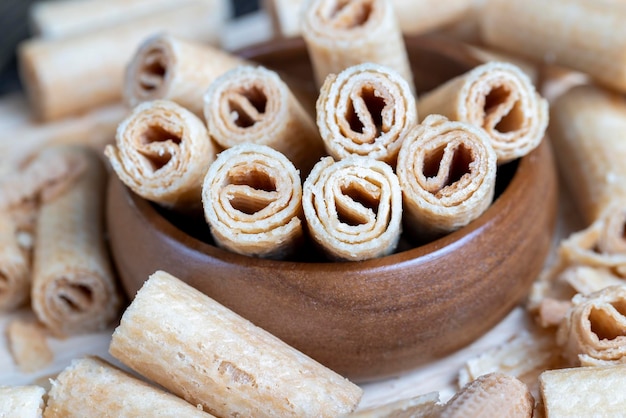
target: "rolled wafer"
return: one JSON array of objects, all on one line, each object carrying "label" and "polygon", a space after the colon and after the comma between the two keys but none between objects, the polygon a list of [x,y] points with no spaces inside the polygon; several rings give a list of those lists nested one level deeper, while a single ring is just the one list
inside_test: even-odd
[{"label": "rolled wafer", "polygon": [[164,271],[157,271],[148,278],[124,314],[112,337],[109,352],[124,364],[190,402],[217,416],[335,417],[344,415],[354,410],[362,395],[362,389],[231,311],[217,302]]},{"label": "rolled wafer", "polygon": [[480,128],[465,122],[451,121],[440,115],[430,115],[413,130],[403,144],[397,161],[396,170],[403,196],[404,223],[406,231],[420,241],[429,241],[466,225],[480,216],[490,206],[494,196],[497,167],[497,157],[487,133]]},{"label": "rolled wafer", "polygon": [[626,318],[625,314],[626,300],[626,284],[607,287],[587,295],[579,294],[572,299],[572,306],[559,326],[557,334],[557,342],[562,349],[563,356],[567,359],[571,366],[590,366],[607,365],[626,362]]},{"label": "rolled wafer", "polygon": [[216,77],[231,69],[244,64],[244,60],[205,42],[195,41],[164,33],[158,33],[144,40],[131,58],[126,69],[123,90],[125,102],[132,107],[142,102],[160,99],[172,100],[201,117],[203,113],[203,94]]},{"label": "rolled wafer", "polygon": [[421,120],[431,114],[440,114],[452,120],[467,122],[482,127],[490,136],[500,165],[527,154],[539,145],[546,131],[549,117],[547,101],[540,96],[526,74],[515,64],[493,61],[480,65],[469,71],[448,81],[431,91],[420,96],[417,109]]},{"label": "rolled wafer", "polygon": [[331,74],[325,79],[316,102],[317,124],[328,154],[337,160],[345,158],[350,155],[366,156],[395,165],[395,161],[403,141],[417,123],[416,100],[407,82],[393,69],[373,63],[363,63],[346,68],[337,75]]},{"label": "rolled wafer", "polygon": [[100,358],[89,356],[74,360],[52,381],[48,396],[45,413],[46,417],[78,418],[88,416],[94,418],[103,417],[184,417],[209,418],[213,416],[178,397],[137,378]]},{"label": "rolled wafer", "polygon": [[390,254],[395,250],[401,233],[402,209],[402,194],[398,180],[390,165],[371,158],[359,156],[352,156],[336,162],[330,157],[324,157],[317,164],[304,182],[302,203],[305,217],[310,235],[330,259],[354,261],[374,258]]},{"label": "rolled wafer", "polygon": [[293,253],[303,239],[302,216],[302,190],[300,176],[293,164],[281,153],[265,145],[242,143],[220,153],[215,161],[209,168],[203,181],[202,196],[205,218],[210,227],[210,231],[217,245],[237,253],[260,257],[282,259]]},{"label": "rolled wafer", "polygon": [[46,392],[43,387],[35,385],[25,385],[23,386],[0,386],[0,416],[7,417],[34,418],[41,418],[44,408],[44,396]]},{"label": "rolled wafer", "polygon": [[304,4],[304,12],[302,26],[302,32],[313,67],[315,80],[318,86],[322,85],[328,74],[336,74],[347,68],[361,63],[370,62],[393,68],[413,87],[413,76],[401,31],[390,0],[310,0]]},{"label": "rolled wafer", "polygon": [[211,2],[191,1],[162,12],[149,15],[110,27],[92,31],[82,35],[59,39],[49,39],[30,38],[20,44],[17,52],[21,80],[27,94],[34,116],[40,121],[46,122],[81,113],[100,106],[118,101],[122,98],[124,71],[133,54],[145,38],[159,32],[164,32],[194,40],[216,44],[224,16],[212,9]]},{"label": "rolled wafer", "polygon": [[22,305],[28,300],[30,293],[30,260],[29,253],[19,244],[18,230],[18,226],[9,212],[3,209],[0,213],[0,311],[10,311]]},{"label": "rolled wafer", "polygon": [[246,142],[269,146],[285,155],[302,173],[307,174],[316,162],[325,154],[324,145],[314,120],[307,112],[287,85],[276,72],[263,67],[239,66],[221,75],[209,86],[204,96],[204,116],[210,137],[224,149]]},{"label": "rolled wafer", "polygon": [[33,309],[39,320],[47,326],[53,333],[61,335],[89,332],[104,329],[116,317],[121,302],[104,238],[103,212],[106,177],[106,170],[98,154],[85,147],[59,147],[54,151],[62,153],[74,153],[85,160],[85,169],[80,176],[67,182],[64,188],[44,201],[40,207],[36,229],[36,239],[33,255],[33,268],[31,297]]},{"label": "rolled wafer", "polygon": [[181,210],[192,210],[201,206],[202,180],[209,166],[215,157],[215,148],[209,137],[204,122],[194,114],[174,102],[165,100],[154,100],[139,104],[118,127],[114,144],[106,146],[104,152],[114,171],[123,183],[139,196],[169,208]]},{"label": "rolled wafer", "polygon": [[480,19],[481,38],[485,44],[539,61],[558,64],[586,73],[605,85],[621,91],[626,91],[626,69],[624,65],[626,42],[626,28],[623,24],[626,14],[626,9],[621,1],[609,0],[559,0],[547,2],[540,0],[513,2],[506,0],[486,0]]}]

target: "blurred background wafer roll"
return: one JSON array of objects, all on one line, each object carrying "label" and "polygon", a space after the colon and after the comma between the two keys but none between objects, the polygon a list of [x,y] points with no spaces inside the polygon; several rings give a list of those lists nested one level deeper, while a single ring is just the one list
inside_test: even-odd
[{"label": "blurred background wafer roll", "polygon": [[216,79],[207,90],[204,96],[204,116],[210,137],[224,149],[243,143],[253,143],[268,146],[282,153],[305,175],[309,172],[315,163],[325,154],[324,145],[314,120],[306,111],[287,85],[276,72],[263,67],[241,66],[228,71]]},{"label": "blurred background wafer roll", "polygon": [[622,92],[626,91],[626,26],[623,22],[626,18],[626,8],[623,2],[612,0],[535,0],[521,1],[499,0],[485,0],[480,18],[481,36],[485,44],[506,51],[542,62],[554,63],[587,73],[598,81]]},{"label": "blurred background wafer roll", "polygon": [[5,311],[10,311],[22,305],[29,299],[30,291],[30,258],[28,250],[21,246],[19,240],[19,233],[17,224],[8,210],[0,210],[0,312]]},{"label": "blurred background wafer roll", "polygon": [[371,62],[387,66],[394,69],[413,86],[413,76],[401,31],[392,4],[390,0],[309,0],[304,5],[302,32],[312,64],[317,85],[321,86],[328,74],[338,73],[346,68],[360,63]]},{"label": "blurred background wafer roll", "polygon": [[184,211],[192,211],[201,207],[202,180],[210,164],[215,158],[215,148],[208,135],[205,124],[199,117],[174,102],[166,100],[154,100],[139,104],[125,120],[118,126],[115,143],[106,147],[104,151],[114,171],[123,183],[139,196],[168,208]]},{"label": "blurred background wafer roll", "polygon": [[33,253],[33,269],[31,299],[33,309],[39,320],[57,336],[102,330],[117,316],[121,301],[104,237],[104,220],[103,216],[106,175],[105,166],[99,155],[86,147],[57,147],[54,152],[78,154],[87,161],[82,175],[71,179],[61,188],[42,202],[37,219],[35,247]]},{"label": "blurred background wafer roll", "polygon": [[407,82],[393,69],[373,63],[363,63],[346,68],[338,74],[330,74],[322,85],[316,105],[317,111],[317,125],[329,155],[338,160],[353,155],[367,156],[393,165],[403,141],[409,132],[417,123],[416,100]]},{"label": "blurred background wafer roll", "polygon": [[497,158],[487,134],[480,128],[464,122],[450,121],[439,115],[430,115],[418,126],[404,142],[399,154],[396,170],[403,194],[404,227],[417,241],[428,241],[460,228],[480,216],[491,205],[494,195],[497,165]]},{"label": "blurred background wafer roll", "polygon": [[359,156],[352,156],[335,162],[332,157],[325,157],[318,162],[303,184],[303,208],[310,235],[330,259],[354,261],[374,258],[390,254],[396,249],[401,233],[402,207],[402,195],[397,176],[388,164],[372,158]]},{"label": "blurred background wafer roll", "polygon": [[418,114],[422,120],[431,114],[440,114],[451,120],[469,122],[486,130],[490,137],[498,158],[498,163],[502,164],[526,155],[540,144],[547,128],[549,118],[547,101],[539,95],[528,76],[515,64],[493,61],[481,65],[451,80],[420,96],[418,103]]},{"label": "blurred background wafer roll", "polygon": [[159,33],[145,39],[129,61],[125,74],[124,85],[124,99],[132,108],[145,100],[166,99],[177,103],[201,117],[203,113],[203,96],[207,88],[218,76],[235,67],[243,64],[244,60],[230,53],[204,42],[190,40],[169,34]]},{"label": "blurred background wafer roll", "polygon": [[149,277],[126,310],[112,337],[108,352],[127,366],[188,401],[219,417],[343,417],[355,409],[363,393],[361,388],[215,301],[167,272],[157,271]]},{"label": "blurred background wafer roll", "polygon": [[265,145],[243,143],[221,152],[204,177],[202,195],[205,217],[214,239],[219,246],[240,254],[277,259],[283,258],[295,252],[302,240],[302,188],[299,173],[291,162],[281,153]]}]

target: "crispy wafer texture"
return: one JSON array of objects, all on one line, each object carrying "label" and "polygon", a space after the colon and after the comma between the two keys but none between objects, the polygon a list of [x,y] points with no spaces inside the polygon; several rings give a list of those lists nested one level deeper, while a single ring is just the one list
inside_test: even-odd
[{"label": "crispy wafer texture", "polygon": [[44,401],[45,389],[36,385],[26,385],[22,386],[0,386],[0,416],[5,417],[36,418],[41,418],[44,407]]},{"label": "crispy wafer texture", "polygon": [[443,408],[443,404],[437,391],[413,397],[409,399],[404,399],[356,411],[348,416],[352,418],[437,418]]}]

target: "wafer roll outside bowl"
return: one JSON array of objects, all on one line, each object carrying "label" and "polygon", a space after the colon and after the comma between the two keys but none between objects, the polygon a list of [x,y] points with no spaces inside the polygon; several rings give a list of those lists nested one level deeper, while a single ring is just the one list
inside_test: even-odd
[{"label": "wafer roll outside bowl", "polygon": [[163,33],[158,33],[144,40],[131,58],[125,70],[123,93],[126,103],[133,107],[144,101],[163,99],[174,101],[199,116],[203,116],[203,94],[216,77],[233,68],[244,63],[244,60],[216,47],[209,44]]},{"label": "wafer roll outside bowl", "polygon": [[82,175],[69,181],[64,188],[41,204],[37,221],[35,247],[33,251],[33,268],[31,296],[33,309],[38,319],[54,333],[60,335],[94,331],[104,329],[117,316],[121,301],[104,237],[104,201],[106,177],[105,167],[98,154],[86,148],[72,147],[59,147],[57,152],[76,153],[86,160],[85,169]]},{"label": "wafer roll outside bowl", "polygon": [[490,205],[494,196],[497,165],[497,157],[487,133],[480,128],[464,122],[450,121],[439,115],[430,115],[412,131],[410,136],[403,143],[398,159],[396,170],[403,194],[403,212],[405,229],[418,241],[428,241],[460,228],[480,216]]},{"label": "wafer roll outside bowl", "polygon": [[540,96],[527,75],[514,64],[493,61],[488,62],[452,79],[427,93],[421,95],[417,106],[419,117],[423,119],[430,114],[440,114],[452,120],[468,122],[484,128],[490,136],[500,165],[525,155],[537,147],[543,138],[547,127],[549,118],[547,101]]},{"label": "wafer roll outside bowl", "polygon": [[359,156],[352,156],[335,162],[331,157],[325,157],[318,162],[304,182],[302,204],[310,235],[314,241],[330,259],[352,261],[369,259],[391,254],[395,249],[401,234],[402,206],[402,195],[398,179],[389,164],[371,158]]},{"label": "wafer roll outside bowl", "polygon": [[0,210],[0,312],[5,311],[10,311],[22,305],[28,300],[30,292],[30,257],[27,250],[20,245],[18,238],[18,226],[11,214],[8,210]]},{"label": "wafer roll outside bowl", "polygon": [[338,160],[351,155],[367,156],[393,165],[403,141],[410,131],[417,123],[416,100],[407,82],[393,69],[373,63],[364,63],[347,68],[336,75],[332,74],[327,77],[321,89],[316,103],[318,128],[329,155]]},{"label": "wafer roll outside bowl", "polygon": [[180,105],[168,100],[154,100],[138,104],[132,112],[118,127],[114,144],[108,145],[104,151],[114,171],[123,183],[140,196],[168,208],[183,211],[192,210],[201,206],[201,197],[202,181],[207,169],[215,157],[215,148],[208,135],[204,121]]},{"label": "wafer roll outside bowl", "polygon": [[269,146],[285,155],[304,174],[308,173],[313,166],[325,153],[324,146],[313,117],[309,115],[288,86],[276,72],[265,68],[246,65],[228,71],[216,79],[205,92],[204,99],[204,115],[210,137],[224,149],[246,142]]},{"label": "wafer roll outside bowl", "polygon": [[335,74],[351,66],[362,63],[371,62],[387,66],[394,69],[412,85],[413,77],[401,31],[390,0],[310,0],[303,5],[304,11],[302,26],[302,32],[313,68],[316,85],[321,86],[328,74]]},{"label": "wafer roll outside bowl", "polygon": [[220,153],[207,172],[203,182],[202,196],[205,218],[210,227],[212,235],[217,245],[237,253],[253,256],[281,259],[291,254],[297,249],[303,238],[301,201],[302,191],[300,176],[293,164],[282,154],[268,146],[248,143],[243,143]]}]

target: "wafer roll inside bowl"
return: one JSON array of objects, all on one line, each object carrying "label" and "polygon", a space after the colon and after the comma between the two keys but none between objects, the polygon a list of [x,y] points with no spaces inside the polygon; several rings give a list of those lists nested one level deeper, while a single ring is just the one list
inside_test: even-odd
[{"label": "wafer roll inside bowl", "polygon": [[[488,331],[525,297],[530,286],[543,266],[550,247],[556,218],[557,182],[549,141],[544,140],[541,145],[526,156],[498,168],[495,198],[490,207],[467,226],[421,246],[415,246],[403,238],[394,254],[364,261],[331,262],[306,247],[292,260],[272,260],[243,256],[220,249],[211,242],[207,225],[200,219],[181,218],[135,195],[113,176],[109,185],[107,219],[113,256],[126,292],[132,298],[149,275],[160,269],[171,273],[335,371],[358,383],[401,374],[464,347]],[[411,37],[406,39],[418,94],[470,69],[480,63],[460,45],[432,37]],[[281,72],[292,83],[299,83],[303,90],[310,88],[312,99],[316,97],[310,63],[303,40],[289,39],[254,46],[239,52],[241,56]]]}]

